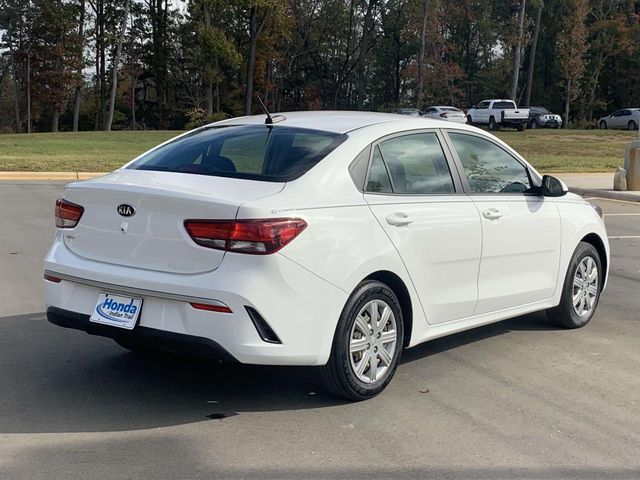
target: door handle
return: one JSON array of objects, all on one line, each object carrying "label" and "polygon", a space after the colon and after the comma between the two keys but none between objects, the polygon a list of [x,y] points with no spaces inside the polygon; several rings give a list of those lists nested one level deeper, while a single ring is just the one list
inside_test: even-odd
[{"label": "door handle", "polygon": [[387,216],[386,219],[387,223],[393,226],[406,226],[414,221],[404,212],[397,212]]},{"label": "door handle", "polygon": [[501,211],[495,208],[488,208],[482,212],[482,215],[487,219],[491,220],[495,220],[501,218],[503,215]]}]

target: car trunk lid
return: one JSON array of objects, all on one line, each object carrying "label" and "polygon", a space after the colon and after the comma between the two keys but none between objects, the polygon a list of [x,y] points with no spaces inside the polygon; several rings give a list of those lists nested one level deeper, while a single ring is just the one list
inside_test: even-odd
[{"label": "car trunk lid", "polygon": [[184,221],[188,219],[234,219],[241,204],[275,194],[284,188],[285,183],[256,181],[233,178],[178,173],[123,169],[93,180],[70,184],[64,194],[64,198],[85,208],[78,226],[71,230],[64,231],[64,242],[69,249],[79,256],[93,260],[132,267],[179,274],[192,274],[215,270],[223,260],[224,252],[205,248],[194,243],[184,228]]}]

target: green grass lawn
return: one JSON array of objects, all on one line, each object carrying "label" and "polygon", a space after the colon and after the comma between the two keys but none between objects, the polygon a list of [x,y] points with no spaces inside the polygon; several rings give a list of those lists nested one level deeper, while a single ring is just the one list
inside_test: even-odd
[{"label": "green grass lawn", "polygon": [[[108,171],[118,167],[149,148],[180,133],[176,131],[126,131],[122,132],[98,132],[19,134],[0,134],[0,171]],[[499,132],[498,136],[520,153],[542,172],[599,172],[610,171],[623,164],[625,147],[636,137],[635,132],[615,131],[541,130],[523,132],[509,131]]]}]

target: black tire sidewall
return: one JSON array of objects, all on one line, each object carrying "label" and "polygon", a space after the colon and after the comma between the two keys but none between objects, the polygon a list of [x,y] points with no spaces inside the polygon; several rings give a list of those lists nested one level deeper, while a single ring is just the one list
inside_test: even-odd
[{"label": "black tire sidewall", "polygon": [[[401,307],[395,294],[386,284],[376,281],[365,281],[353,293],[344,308],[337,326],[330,361],[334,376],[338,375],[338,380],[350,399],[357,400],[362,400],[373,397],[384,390],[393,377],[398,365],[403,349],[404,327]],[[352,369],[350,362],[349,346],[352,327],[358,314],[364,305],[374,299],[382,300],[389,305],[395,315],[398,338],[392,362],[383,379],[372,384],[366,384],[358,379]]]},{"label": "black tire sidewall", "polygon": [[[569,328],[579,328],[585,326],[592,318],[597,308],[602,290],[603,277],[602,264],[600,256],[594,246],[588,243],[582,242],[578,244],[569,264],[563,288],[561,304],[558,307],[558,313],[561,317],[562,324]],[[583,317],[578,316],[573,307],[573,282],[576,271],[579,264],[586,256],[590,256],[595,260],[598,271],[598,293],[593,307],[591,311],[587,316]]]}]

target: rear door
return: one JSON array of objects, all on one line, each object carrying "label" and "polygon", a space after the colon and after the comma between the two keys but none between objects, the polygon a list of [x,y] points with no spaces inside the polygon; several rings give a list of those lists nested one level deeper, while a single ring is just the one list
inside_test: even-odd
[{"label": "rear door", "polygon": [[532,180],[525,165],[509,152],[484,135],[450,130],[447,135],[457,156],[460,170],[464,172],[462,182],[481,215],[482,231],[482,257],[478,280],[478,303],[474,313],[477,315],[546,300],[552,297],[555,291],[560,258],[561,236],[561,226],[559,213],[553,200],[526,192],[532,187]]},{"label": "rear door", "polygon": [[472,315],[477,301],[477,280],[481,250],[481,230],[479,214],[472,201],[462,193],[460,181],[456,171],[452,171],[443,151],[441,134],[433,131],[407,133],[386,138],[373,146],[364,195],[378,221],[397,249],[409,273],[419,295],[429,323],[435,324],[463,318]]}]

